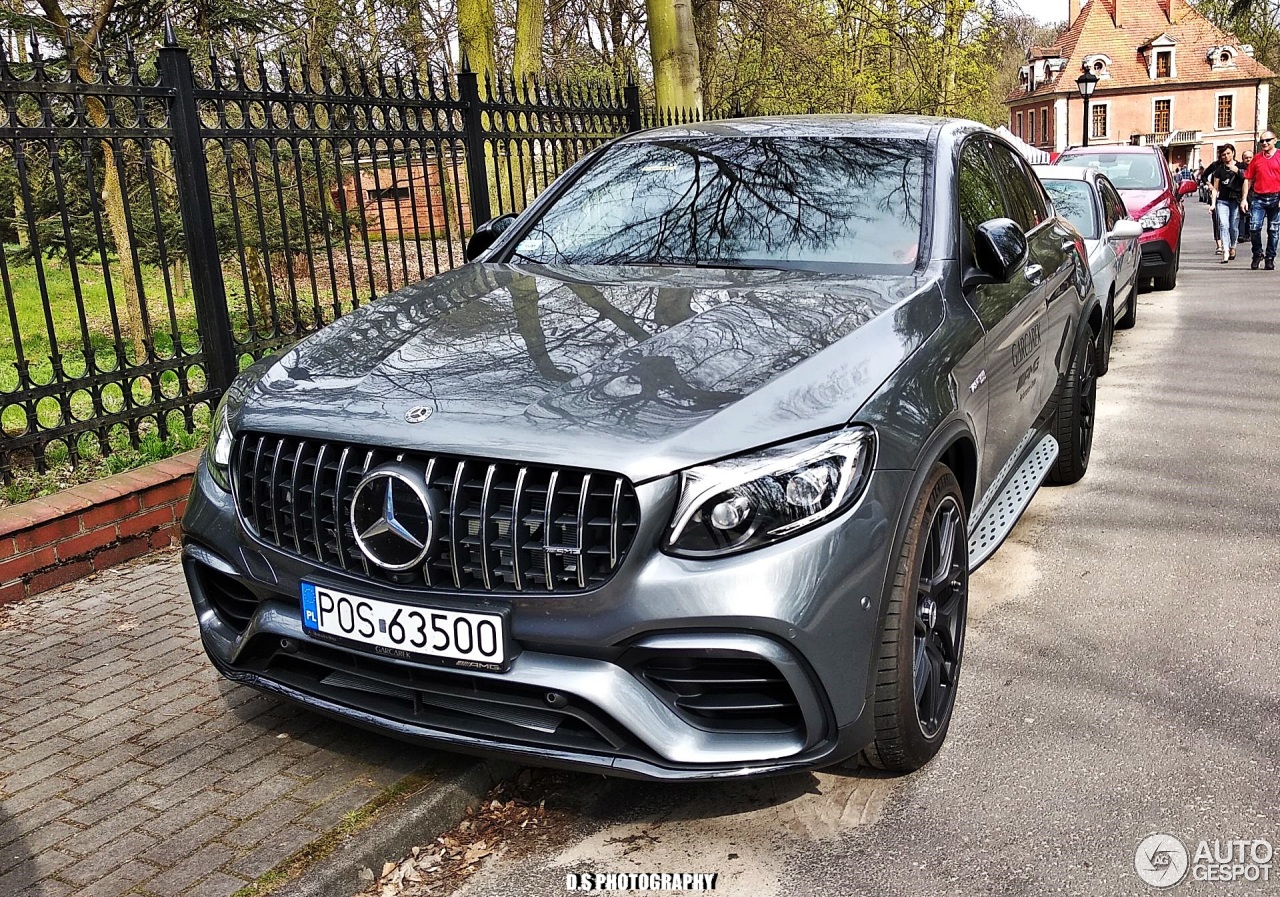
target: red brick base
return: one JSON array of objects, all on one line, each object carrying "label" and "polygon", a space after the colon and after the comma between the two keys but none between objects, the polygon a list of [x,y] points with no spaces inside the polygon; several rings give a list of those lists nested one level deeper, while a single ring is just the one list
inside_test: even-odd
[{"label": "red brick base", "polygon": [[0,604],[20,599],[64,584],[110,566],[175,543],[199,454],[196,450],[91,483],[76,486],[56,494],[0,509]]}]

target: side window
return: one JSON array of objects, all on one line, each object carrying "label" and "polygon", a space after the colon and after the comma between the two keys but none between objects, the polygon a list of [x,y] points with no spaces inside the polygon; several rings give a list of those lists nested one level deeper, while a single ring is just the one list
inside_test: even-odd
[{"label": "side window", "polygon": [[958,201],[963,234],[966,240],[964,249],[966,254],[971,251],[977,227],[993,218],[1008,217],[999,189],[998,184],[982,143],[977,140],[971,140],[962,147],[958,175]]},{"label": "side window", "polygon": [[1100,180],[1099,184],[1102,191],[1104,208],[1107,210],[1108,230],[1114,227],[1115,223],[1128,217],[1128,213],[1123,201],[1111,183],[1105,180]]},{"label": "side window", "polygon": [[1008,205],[1008,216],[1020,225],[1026,233],[1030,231],[1047,218],[1047,205],[1038,185],[1009,148],[999,144],[993,144],[990,148],[993,164],[1004,191]]}]

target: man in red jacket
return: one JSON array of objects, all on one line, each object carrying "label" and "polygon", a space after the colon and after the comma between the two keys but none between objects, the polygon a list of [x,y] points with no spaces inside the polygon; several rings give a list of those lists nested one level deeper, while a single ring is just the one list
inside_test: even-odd
[{"label": "man in red jacket", "polygon": [[1257,270],[1264,259],[1262,240],[1262,228],[1265,220],[1268,236],[1265,254],[1265,270],[1274,270],[1278,245],[1280,241],[1280,156],[1277,152],[1275,132],[1268,130],[1260,138],[1261,148],[1249,164],[1245,174],[1242,208],[1250,214],[1250,231],[1252,247],[1252,269]]}]

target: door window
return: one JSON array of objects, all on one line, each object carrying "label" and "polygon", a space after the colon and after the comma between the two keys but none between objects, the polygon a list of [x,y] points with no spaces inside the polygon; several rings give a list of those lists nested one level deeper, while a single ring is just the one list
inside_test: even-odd
[{"label": "door window", "polygon": [[1030,232],[1047,218],[1048,203],[1041,189],[1030,173],[1009,148],[999,144],[992,144],[990,151],[994,167],[1004,188],[1009,217],[1019,224],[1025,232]]},{"label": "door window", "polygon": [[963,253],[966,257],[971,254],[977,227],[994,218],[1008,217],[996,178],[982,143],[977,140],[970,140],[961,151],[958,179],[959,210],[965,244]]}]

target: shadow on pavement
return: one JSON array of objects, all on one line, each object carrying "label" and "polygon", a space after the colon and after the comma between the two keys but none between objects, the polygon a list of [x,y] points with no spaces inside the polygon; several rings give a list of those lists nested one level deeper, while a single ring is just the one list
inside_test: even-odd
[{"label": "shadow on pavement", "polygon": [[0,804],[0,894],[11,895],[35,895],[41,892],[34,888],[39,876],[35,859],[29,851],[20,835],[20,831],[16,822]]}]

